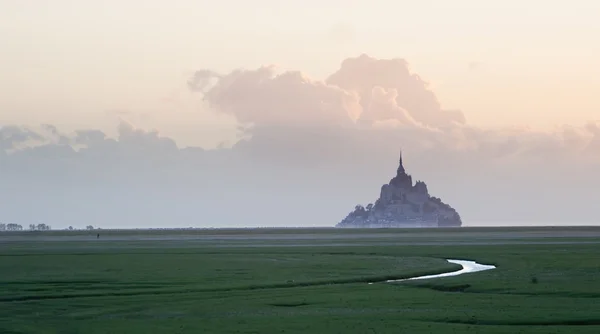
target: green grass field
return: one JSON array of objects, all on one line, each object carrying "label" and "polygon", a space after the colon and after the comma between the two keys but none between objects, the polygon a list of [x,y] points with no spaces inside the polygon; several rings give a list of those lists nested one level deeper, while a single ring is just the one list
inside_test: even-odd
[{"label": "green grass field", "polygon": [[[600,333],[600,228],[483,229],[464,228],[451,230],[249,230],[175,231],[100,231],[101,239],[96,239],[96,232],[67,231],[6,233],[0,235],[0,333],[377,333]],[[445,272],[460,268],[447,262],[445,258],[465,259],[496,265],[498,269],[459,276],[411,282],[365,284],[367,282]]]}]

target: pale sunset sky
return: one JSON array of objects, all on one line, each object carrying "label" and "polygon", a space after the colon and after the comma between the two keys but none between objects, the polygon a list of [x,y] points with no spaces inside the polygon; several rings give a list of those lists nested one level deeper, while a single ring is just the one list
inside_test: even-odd
[{"label": "pale sunset sky", "polygon": [[[100,127],[110,132],[115,122],[106,112],[127,111],[131,121],[141,127],[157,128],[183,143],[211,146],[231,135],[231,118],[216,115],[200,105],[200,99],[188,93],[184,82],[194,70],[205,67],[224,73],[236,68],[254,68],[272,63],[284,69],[302,71],[313,79],[322,80],[337,69],[343,59],[365,53],[374,58],[404,58],[413,71],[429,82],[444,109],[462,109],[471,125],[492,126],[514,125],[545,129],[565,124],[577,125],[600,116],[600,1],[588,0],[565,1],[519,0],[492,1],[464,0],[383,1],[327,0],[284,1],[124,0],[87,1],[75,0],[0,0],[0,42],[2,46],[0,69],[0,122],[26,124],[51,123],[67,130],[83,127]],[[205,129],[195,135],[190,126]]]},{"label": "pale sunset sky", "polygon": [[459,211],[465,225],[597,224],[600,177],[600,0],[509,0],[320,1],[243,0],[0,0],[0,221],[43,222],[59,227],[88,223],[107,227],[226,226],[333,226],[358,204],[372,203],[396,170],[399,148],[405,152],[405,167],[415,180],[426,180],[431,195],[439,197]]}]

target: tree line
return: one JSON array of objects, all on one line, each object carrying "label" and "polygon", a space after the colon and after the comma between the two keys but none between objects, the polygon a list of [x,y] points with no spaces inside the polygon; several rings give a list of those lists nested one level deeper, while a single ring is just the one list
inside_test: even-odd
[{"label": "tree line", "polygon": [[[0,223],[0,231],[21,231],[23,230],[23,226],[19,224],[13,223]],[[51,226],[46,224],[41,223],[39,224],[30,224],[29,226],[29,230],[32,231],[46,231],[51,230]]]},{"label": "tree line", "polygon": [[19,231],[23,230],[23,229],[22,225],[11,223],[7,224],[3,223],[0,223],[0,231]]},{"label": "tree line", "polygon": [[[23,231],[23,226],[19,224],[11,223],[5,224],[7,223],[0,223],[0,232],[7,231]],[[41,223],[39,224],[29,224],[29,231],[47,231],[51,230],[51,226],[46,224]],[[84,229],[89,230],[95,230],[94,226],[90,225],[89,225]],[[67,230],[77,230],[72,227],[73,226],[68,226]]]}]

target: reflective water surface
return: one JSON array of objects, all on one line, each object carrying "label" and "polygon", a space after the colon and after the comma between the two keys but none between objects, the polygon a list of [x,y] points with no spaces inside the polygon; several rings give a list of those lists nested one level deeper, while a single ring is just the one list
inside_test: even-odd
[{"label": "reflective water surface", "polygon": [[463,274],[476,272],[494,269],[497,268],[493,265],[486,265],[478,263],[474,261],[463,260],[447,259],[448,262],[460,265],[462,266],[462,269],[456,271],[439,274],[433,275],[420,276],[411,278],[394,280],[388,280],[385,282],[397,282],[411,280],[416,280],[436,278],[442,277],[462,275]]}]

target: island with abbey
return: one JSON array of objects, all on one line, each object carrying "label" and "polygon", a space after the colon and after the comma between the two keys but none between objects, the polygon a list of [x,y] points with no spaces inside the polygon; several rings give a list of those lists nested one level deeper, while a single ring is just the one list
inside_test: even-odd
[{"label": "island with abbey", "polygon": [[439,198],[430,196],[425,182],[418,181],[414,184],[411,176],[407,174],[403,166],[402,153],[400,153],[400,160],[396,175],[389,183],[382,186],[379,199],[373,204],[369,204],[365,207],[357,204],[354,211],[347,215],[336,227],[345,228],[383,228],[438,227],[460,227],[462,223],[460,216],[456,210]]}]

